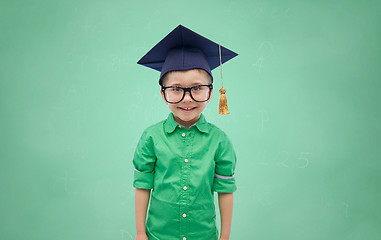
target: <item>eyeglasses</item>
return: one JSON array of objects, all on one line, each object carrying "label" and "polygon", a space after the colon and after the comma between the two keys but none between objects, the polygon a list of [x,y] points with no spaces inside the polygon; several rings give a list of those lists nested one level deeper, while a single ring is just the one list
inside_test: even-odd
[{"label": "eyeglasses", "polygon": [[181,102],[184,98],[186,92],[189,92],[192,99],[196,102],[204,102],[209,100],[211,93],[212,88],[213,90],[213,85],[209,84],[211,85],[199,85],[188,88],[185,88],[176,86],[162,87],[161,90],[163,93],[165,99],[168,103],[172,103],[173,104]]}]

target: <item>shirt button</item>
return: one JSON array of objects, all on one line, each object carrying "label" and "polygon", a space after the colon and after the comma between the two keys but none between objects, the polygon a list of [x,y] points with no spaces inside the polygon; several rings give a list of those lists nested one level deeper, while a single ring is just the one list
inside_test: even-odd
[{"label": "shirt button", "polygon": [[184,133],[182,133],[182,135],[184,138],[186,134]]},{"label": "shirt button", "polygon": [[184,160],[187,164],[189,160],[187,159]]},{"label": "shirt button", "polygon": [[185,190],[187,190],[187,187],[185,186],[182,188]]},{"label": "shirt button", "polygon": [[184,219],[185,218],[186,218],[187,215],[185,213],[182,215]]}]

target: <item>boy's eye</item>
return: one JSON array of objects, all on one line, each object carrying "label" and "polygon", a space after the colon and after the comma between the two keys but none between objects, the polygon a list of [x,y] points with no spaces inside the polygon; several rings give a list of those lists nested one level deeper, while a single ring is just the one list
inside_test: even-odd
[{"label": "boy's eye", "polygon": [[173,87],[170,89],[174,92],[179,92],[183,90],[179,87]]},{"label": "boy's eye", "polygon": [[195,91],[199,91],[201,88],[201,86],[194,86],[192,89]]}]

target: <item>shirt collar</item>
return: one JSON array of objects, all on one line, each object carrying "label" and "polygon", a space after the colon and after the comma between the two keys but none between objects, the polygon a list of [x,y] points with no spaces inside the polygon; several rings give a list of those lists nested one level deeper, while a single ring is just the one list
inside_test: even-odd
[{"label": "shirt collar", "polygon": [[172,113],[170,113],[164,124],[164,128],[167,133],[171,133],[176,129],[177,125],[177,124],[174,119]]},{"label": "shirt collar", "polygon": [[[164,128],[167,133],[171,133],[174,132],[174,131],[178,125],[174,119],[173,114],[174,113],[170,113],[164,124]],[[209,132],[208,123],[205,118],[203,114],[202,113],[199,120],[195,125],[195,126],[200,132],[207,133]]]},{"label": "shirt collar", "polygon": [[203,114],[202,113],[198,122],[197,122],[195,126],[200,132],[207,133],[209,132],[208,123],[205,118]]}]

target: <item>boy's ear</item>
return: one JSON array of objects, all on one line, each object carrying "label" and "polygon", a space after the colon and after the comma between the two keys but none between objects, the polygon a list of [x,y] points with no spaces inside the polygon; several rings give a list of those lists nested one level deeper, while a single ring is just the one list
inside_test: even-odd
[{"label": "boy's ear", "polygon": [[163,91],[160,90],[160,92],[165,103],[167,104],[169,103],[165,100]]}]

